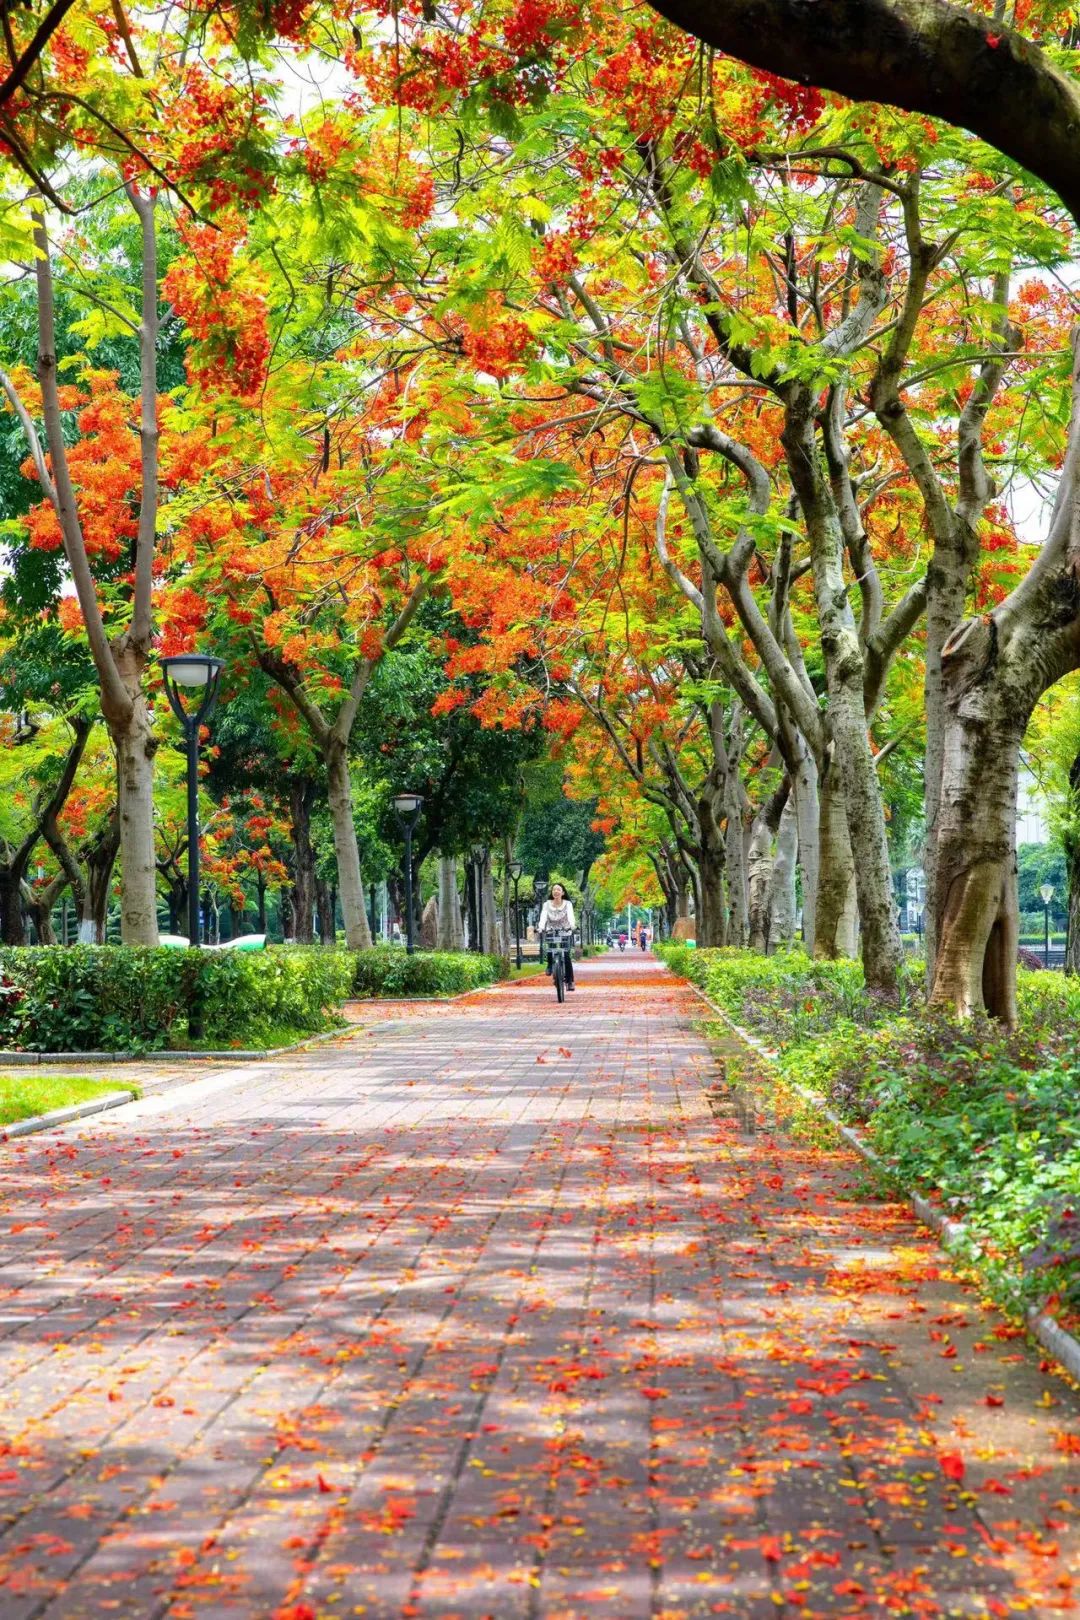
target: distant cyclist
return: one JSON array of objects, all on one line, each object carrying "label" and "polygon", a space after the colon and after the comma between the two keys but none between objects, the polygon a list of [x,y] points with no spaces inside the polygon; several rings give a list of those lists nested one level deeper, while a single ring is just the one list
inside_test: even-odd
[{"label": "distant cyclist", "polygon": [[[545,901],[542,907],[538,924],[538,931],[542,936],[551,932],[568,931],[572,934],[576,926],[576,920],[573,905],[566,896],[563,886],[556,882],[552,887],[550,898]],[[566,987],[568,991],[575,991],[572,950],[566,953]],[[551,955],[549,950],[546,971],[550,977],[552,970]]]}]

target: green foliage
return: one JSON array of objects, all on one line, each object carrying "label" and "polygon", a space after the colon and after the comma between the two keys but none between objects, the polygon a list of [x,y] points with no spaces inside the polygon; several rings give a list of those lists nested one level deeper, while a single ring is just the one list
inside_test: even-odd
[{"label": "green foliage", "polygon": [[1005,1307],[1016,1311],[1057,1294],[1071,1309],[1080,1305],[1080,1061],[1074,1035],[1080,1016],[1080,982],[1053,974],[1020,972],[1020,1022],[1012,1032],[987,1018],[960,1025],[918,1001],[918,964],[910,965],[905,1004],[898,1006],[867,996],[858,963],[816,962],[799,953],[767,958],[667,945],[660,950],[673,970],[699,984],[734,1020],[777,1049],[782,1080],[821,1094],[844,1120],[861,1128],[901,1188],[920,1191],[965,1228],[964,1257]]},{"label": "green foliage", "polygon": [[259,1045],[265,1032],[287,1030],[298,1036],[328,1027],[330,1011],[350,995],[353,961],[345,953],[317,950],[276,951],[253,954],[111,947],[21,948],[0,951],[0,979],[16,992],[0,998],[0,1034],[6,1046],[33,1051],[143,1051],[178,1045],[186,1035],[192,996],[197,997],[207,1046]]},{"label": "green foliage", "polygon": [[604,849],[604,838],[591,827],[597,813],[596,800],[568,799],[563,792],[563,766],[558,760],[544,759],[530,766],[526,774],[528,793],[515,844],[515,853],[529,874],[545,880],[565,871],[586,873]]},{"label": "green foliage", "polygon": [[[785,1051],[833,1032],[839,1023],[872,1028],[896,1010],[894,1004],[866,995],[861,965],[853,959],[830,961],[812,959],[799,949],[759,958],[738,950],[688,949],[684,946],[665,945],[662,950],[672,969],[698,984],[739,1023],[751,1029],[769,1045]],[[905,1003],[921,995],[921,981],[912,964],[907,965],[901,987]]]},{"label": "green foliage", "polygon": [[377,947],[355,954],[354,993],[360,997],[431,996],[446,996],[473,990],[507,977],[509,970],[505,960],[497,956],[452,952],[418,952],[410,954],[396,947]]},{"label": "green foliage", "polygon": [[1040,891],[1041,885],[1049,883],[1055,889],[1050,911],[1051,928],[1060,926],[1066,914],[1068,887],[1064,852],[1058,843],[1044,844],[1019,844],[1017,851],[1017,869],[1019,910],[1024,916],[1022,932],[1033,932],[1041,937],[1044,924],[1044,909]]}]

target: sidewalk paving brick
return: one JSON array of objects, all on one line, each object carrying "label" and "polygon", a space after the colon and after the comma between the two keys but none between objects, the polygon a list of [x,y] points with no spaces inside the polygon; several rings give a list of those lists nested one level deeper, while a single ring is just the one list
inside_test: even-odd
[{"label": "sidewalk paving brick", "polygon": [[700,1005],[649,956],[582,963],[577,994],[561,1008],[542,977],[449,1004],[407,1007],[331,1043],[264,1064],[227,1066],[154,1093],[121,1112],[5,1146],[0,1157],[0,1613],[4,1620],[90,1620],[105,1616],[239,1620],[587,1620],[696,1620],[706,1616],[1057,1615],[1080,1600],[1080,1402],[1069,1384],[957,1281],[936,1244],[899,1206],[873,1200],[851,1155],[788,1141],[708,1097],[715,1061],[694,1024]]}]

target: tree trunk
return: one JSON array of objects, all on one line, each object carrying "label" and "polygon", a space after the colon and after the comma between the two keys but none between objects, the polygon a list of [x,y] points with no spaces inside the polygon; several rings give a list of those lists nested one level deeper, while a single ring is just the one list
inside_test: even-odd
[{"label": "tree trunk", "polygon": [[854,880],[854,866],[842,785],[834,763],[821,780],[819,795],[819,832],[817,905],[814,956],[829,960],[850,953],[845,917]]},{"label": "tree trunk", "polygon": [[438,916],[439,920],[438,949],[445,951],[463,951],[465,945],[463,924],[457,884],[457,862],[454,856],[439,855],[437,864],[438,882]]},{"label": "tree trunk", "polygon": [[256,884],[257,890],[257,926],[258,932],[265,934],[267,930],[267,887],[265,878],[261,872],[257,876]]},{"label": "tree trunk", "polygon": [[338,872],[338,888],[348,950],[370,949],[372,941],[364,904],[363,882],[358,845],[353,817],[351,783],[346,750],[332,741],[326,752],[326,762],[329,804]]},{"label": "tree trunk", "polygon": [[134,690],[132,711],[124,725],[109,725],[116,756],[118,776],[119,854],[122,877],[121,908],[121,942],[125,945],[157,946],[158,942],[157,905],[157,876],[153,816],[153,763],[157,744],[152,732],[141,688]]},{"label": "tree trunk", "polygon": [[106,940],[108,906],[114,867],[119,849],[120,837],[118,813],[114,815],[85,854],[86,880],[81,894],[77,894],[78,926],[78,940],[81,944],[104,945]]},{"label": "tree trunk", "polygon": [[728,895],[727,914],[726,943],[732,946],[742,947],[746,945],[750,933],[747,866],[738,779],[733,772],[726,794],[725,864]]},{"label": "tree trunk", "polygon": [[330,884],[327,880],[315,877],[315,895],[320,943],[325,946],[333,946],[336,942],[336,932],[333,901]]},{"label": "tree trunk", "polygon": [[809,750],[800,738],[800,749],[793,779],[793,786],[797,827],[798,861],[802,876],[802,932],[805,949],[812,955],[816,954],[816,943],[818,923],[818,898],[820,890],[820,847],[821,843],[819,778],[816,764]]},{"label": "tree trunk", "polygon": [[793,798],[789,798],[783,810],[777,835],[776,850],[770,883],[769,902],[770,923],[767,949],[789,948],[794,941],[796,920],[796,870],[798,847],[798,818],[796,804]]},{"label": "tree trunk", "polygon": [[[511,840],[506,836],[503,845],[503,868],[502,899],[500,915],[500,930],[501,934],[500,949],[502,955],[509,957],[511,950],[511,943],[514,937],[511,925],[511,893],[510,868],[512,857]],[[583,899],[583,911],[587,904],[587,899]]]},{"label": "tree trunk", "polygon": [[[857,891],[866,987],[895,993],[903,952],[892,891],[884,808],[866,723],[864,658],[844,576],[845,543],[841,522],[821,460],[816,438],[817,399],[812,390],[801,386],[787,398],[782,443],[810,540],[813,580],[829,700],[829,722],[835,755],[828,772],[841,774]],[[873,302],[870,288],[864,286],[859,307]]]},{"label": "tree trunk", "polygon": [[934,902],[939,939],[930,1001],[951,1006],[962,1018],[985,1006],[991,1014],[1011,1024],[1016,1018],[1015,968],[1019,938],[1019,916],[1016,880],[1015,826],[1020,747],[1034,702],[1000,654],[993,624],[977,619],[960,628],[944,651],[946,715]]},{"label": "tree trunk", "polygon": [[37,944],[41,946],[56,946],[58,942],[51,920],[52,901],[42,901],[32,898],[27,905],[37,937]]},{"label": "tree trunk", "polygon": [[309,778],[293,778],[289,784],[289,796],[291,831],[294,853],[293,912],[296,942],[307,946],[314,943],[314,916],[316,896],[314,857],[310,834],[311,813],[316,791],[314,782]]},{"label": "tree trunk", "polygon": [[27,942],[23,908],[22,885],[27,860],[18,865],[6,865],[0,869],[0,940],[6,946],[22,946]]},{"label": "tree trunk", "polygon": [[771,876],[773,867],[772,844],[772,833],[766,822],[763,808],[754,819],[748,861],[748,914],[749,924],[748,943],[750,950],[762,954],[767,952],[770,933]]},{"label": "tree trunk", "polygon": [[1080,840],[1071,840],[1068,847],[1067,876],[1068,881],[1067,914],[1067,941],[1065,963],[1065,973],[1071,976],[1080,975]]},{"label": "tree trunk", "polygon": [[1067,930],[1065,972],[1069,975],[1080,975],[1080,753],[1071,766],[1069,781],[1070,795],[1070,827],[1063,841],[1066,859],[1067,895]]},{"label": "tree trunk", "polygon": [[702,841],[699,854],[698,871],[699,902],[697,918],[696,941],[699,947],[717,947],[725,944],[726,926],[725,889],[725,850],[723,837],[710,808],[707,814],[702,814]]},{"label": "tree trunk", "polygon": [[747,857],[749,928],[748,938],[751,949],[764,954],[769,948],[771,925],[772,876],[774,867],[773,842],[777,835],[781,819],[790,797],[790,779],[785,776],[781,785],[762,805],[754,819],[751,830]]},{"label": "tree trunk", "polygon": [[481,950],[486,954],[497,954],[496,910],[492,867],[490,850],[485,850],[480,867],[480,895],[481,899],[480,940]]}]

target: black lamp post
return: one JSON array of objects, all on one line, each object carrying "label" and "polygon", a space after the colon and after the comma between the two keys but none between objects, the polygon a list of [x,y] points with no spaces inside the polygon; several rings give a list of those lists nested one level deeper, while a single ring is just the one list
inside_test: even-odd
[{"label": "black lamp post", "polygon": [[396,816],[405,838],[405,869],[407,953],[414,953],[414,916],[412,850],[412,836],[424,801],[420,794],[406,792],[394,796],[393,803]]},{"label": "black lamp post", "polygon": [[217,700],[224,661],[216,657],[195,653],[162,658],[161,663],[165,689],[169,702],[183,729],[187,748],[188,870],[189,946],[196,949],[201,944],[199,870],[198,768],[200,730],[209,720]]},{"label": "black lamp post", "polygon": [[1054,894],[1054,886],[1047,883],[1041,886],[1039,891],[1044,905],[1044,968],[1049,970],[1050,928],[1050,907]]},{"label": "black lamp post", "polygon": [[509,873],[513,884],[515,925],[516,964],[519,971],[522,966],[522,957],[519,895],[518,891],[520,880],[523,874],[523,865],[516,861],[510,864]]},{"label": "black lamp post", "polygon": [[485,844],[475,844],[472,852],[473,886],[476,932],[476,937],[471,948],[478,953],[483,953],[484,905],[484,863],[488,852]]}]

